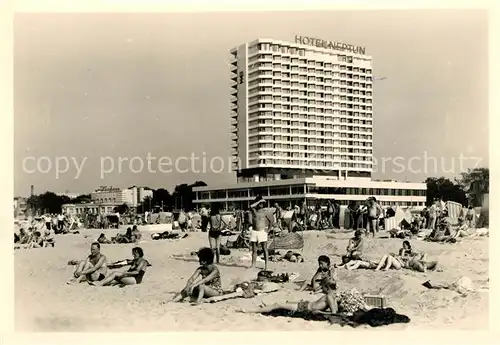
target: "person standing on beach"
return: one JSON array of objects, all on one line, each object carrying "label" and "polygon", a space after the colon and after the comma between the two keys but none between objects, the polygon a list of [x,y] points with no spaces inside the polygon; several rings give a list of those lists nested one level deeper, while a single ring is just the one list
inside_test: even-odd
[{"label": "person standing on beach", "polygon": [[277,201],[275,204],[275,209],[274,213],[277,225],[281,231],[283,230],[282,225],[283,214],[283,210]]},{"label": "person standing on beach", "polygon": [[250,232],[250,240],[252,251],[252,264],[251,268],[255,268],[256,264],[258,245],[260,244],[264,253],[265,268],[263,269],[267,271],[268,267],[268,263],[269,255],[267,245],[268,237],[268,233],[273,223],[270,219],[264,208],[266,202],[263,198],[259,196],[254,201],[250,206],[252,215],[253,224],[253,228]]},{"label": "person standing on beach", "polygon": [[[368,230],[372,232],[373,237],[375,237],[375,232],[378,232],[379,218],[383,211],[379,204],[377,203],[375,198],[374,197],[370,197],[368,201],[368,213],[367,230]],[[368,231],[367,232],[366,236],[367,234],[368,236]]]},{"label": "person standing on beach", "polygon": [[47,214],[43,216],[44,221],[46,226],[46,229],[49,230],[51,229],[52,220],[50,216],[50,214]]},{"label": "person standing on beach", "polygon": [[437,215],[437,207],[435,203],[434,203],[429,207],[428,212],[428,228],[434,231],[435,230]]},{"label": "person standing on beach", "polygon": [[216,259],[216,263],[219,264],[220,262],[220,252],[221,232],[225,224],[220,213],[220,204],[213,204],[210,217],[209,219],[210,229],[208,232],[209,242],[210,247],[214,252]]},{"label": "person standing on beach", "polygon": [[203,232],[207,232],[207,228],[209,221],[209,212],[207,207],[206,206],[204,204],[200,210],[201,222],[201,231]]}]

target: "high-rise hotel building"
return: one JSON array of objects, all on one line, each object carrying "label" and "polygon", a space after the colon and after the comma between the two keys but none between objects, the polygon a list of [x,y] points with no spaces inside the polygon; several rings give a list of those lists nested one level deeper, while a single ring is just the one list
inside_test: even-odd
[{"label": "high-rise hotel building", "polygon": [[372,170],[373,144],[373,101],[372,58],[364,54],[364,48],[354,47],[348,51],[332,49],[323,41],[314,45],[314,40],[307,37],[296,37],[296,42],[292,43],[270,39],[260,39],[239,46],[231,51],[231,109],[232,153],[234,157],[239,181],[256,181],[320,175],[335,176],[370,177]]},{"label": "high-rise hotel building", "polygon": [[426,202],[426,183],[411,183],[391,181],[375,181],[371,179],[373,168],[373,123],[374,119],[372,58],[365,54],[365,48],[303,36],[296,36],[293,43],[272,39],[258,39],[230,50],[230,93],[231,143],[234,169],[237,176],[237,184],[193,188],[196,194],[195,204],[219,202],[226,208],[246,208],[255,196],[260,195],[271,201],[280,202],[285,208],[306,200],[313,202],[323,199],[336,199],[344,206],[350,201],[364,200],[369,196],[376,196],[383,206],[394,205],[420,207]]}]

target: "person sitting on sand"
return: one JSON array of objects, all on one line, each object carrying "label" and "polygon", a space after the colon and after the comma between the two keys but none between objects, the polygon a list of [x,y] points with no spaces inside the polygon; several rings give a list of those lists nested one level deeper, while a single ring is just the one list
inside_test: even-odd
[{"label": "person sitting on sand", "polygon": [[31,236],[30,230],[26,231],[24,228],[20,228],[18,239],[17,243],[22,244],[24,244],[29,243],[32,235]]},{"label": "person sitting on sand", "polygon": [[476,213],[474,209],[471,205],[469,205],[466,212],[465,217],[465,224],[468,225],[469,228],[473,228],[475,227]]},{"label": "person sitting on sand", "polygon": [[136,243],[140,241],[142,237],[142,235],[140,231],[138,230],[137,225],[133,225],[130,238],[132,243]]},{"label": "person sitting on sand", "polygon": [[[384,270],[386,271],[392,268],[398,270],[402,268],[408,268],[408,263],[410,259],[414,257],[419,254],[412,251],[411,245],[409,241],[405,240],[403,243],[402,247],[399,251],[398,255],[391,253],[382,257],[377,266],[374,270],[381,270],[385,264]],[[425,257],[422,255],[421,259]]]},{"label": "person sitting on sand", "polygon": [[331,262],[329,257],[325,255],[320,255],[318,258],[318,268],[316,272],[312,278],[310,284],[306,281],[299,290],[303,291],[310,287],[315,293],[322,291],[321,281],[326,278],[334,278],[335,276],[334,268],[331,267]]},{"label": "person sitting on sand", "polygon": [[147,268],[148,262],[144,257],[144,253],[141,247],[134,247],[132,250],[133,259],[130,262],[130,267],[127,271],[123,272],[117,271],[113,271],[108,275],[101,281],[95,282],[89,282],[90,285],[101,286],[129,285],[141,284],[145,273]]},{"label": "person sitting on sand", "polygon": [[77,266],[73,274],[75,278],[68,281],[68,284],[74,284],[79,283],[83,281],[99,281],[104,279],[107,273],[107,260],[106,256],[100,253],[100,244],[96,242],[91,244],[90,255],[86,259],[81,261]]},{"label": "person sitting on sand", "polygon": [[[454,228],[454,233],[451,238],[457,239],[461,237],[463,238],[473,236],[475,231],[470,227],[469,226],[467,222],[465,222],[463,218],[458,218],[458,225],[452,228]],[[449,226],[452,227],[451,225]]]},{"label": "person sitting on sand", "polygon": [[321,288],[324,295],[314,301],[305,301],[295,302],[277,303],[267,306],[265,305],[257,310],[245,310],[241,309],[237,312],[248,313],[268,313],[277,310],[285,310],[294,314],[297,313],[323,313],[328,310],[333,314],[337,313],[338,307],[336,297],[336,292],[337,286],[336,281],[326,276],[321,282]]},{"label": "person sitting on sand", "polygon": [[32,235],[31,240],[28,245],[27,248],[31,249],[32,248],[42,248],[43,246],[43,238],[40,232],[39,231],[35,231],[33,234],[33,237]]},{"label": "person sitting on sand", "polygon": [[121,233],[116,234],[116,236],[111,238],[112,243],[132,243],[132,228],[128,227],[125,234],[119,234]]},{"label": "person sitting on sand", "polygon": [[107,239],[105,234],[103,233],[102,232],[97,240],[98,243],[103,244],[111,244],[112,242],[111,240]]},{"label": "person sitting on sand", "polygon": [[347,263],[352,260],[362,260],[362,255],[364,247],[364,241],[362,238],[362,233],[360,230],[356,230],[354,234],[354,237],[350,239],[348,245],[346,249],[347,253],[346,255],[342,256],[342,264],[341,266],[346,264]]},{"label": "person sitting on sand", "polygon": [[[201,303],[203,298],[208,298],[218,296],[220,296],[223,292],[219,270],[214,263],[214,253],[212,249],[208,248],[202,248],[197,253],[200,265],[188,280],[186,286],[173,298],[172,302],[180,302],[189,296],[193,304],[197,305]],[[200,280],[197,279],[201,276]]]},{"label": "person sitting on sand", "polygon": [[51,230],[45,230],[43,241],[43,246],[46,247],[50,246],[55,247],[55,232],[54,228],[49,229]]}]

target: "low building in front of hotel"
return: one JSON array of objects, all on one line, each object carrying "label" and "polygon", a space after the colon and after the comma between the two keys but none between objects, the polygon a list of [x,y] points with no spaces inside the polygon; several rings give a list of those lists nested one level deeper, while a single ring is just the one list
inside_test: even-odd
[{"label": "low building in front of hotel", "polygon": [[335,199],[342,205],[346,205],[351,201],[364,201],[370,196],[375,196],[382,206],[424,207],[426,200],[426,183],[411,183],[391,181],[377,181],[362,178],[342,179],[320,176],[313,177],[279,180],[252,182],[242,182],[231,185],[216,187],[197,187],[193,188],[196,195],[194,202],[199,208],[202,204],[221,203],[224,209],[247,209],[254,198],[259,195],[272,203],[277,202],[283,207],[292,207],[305,201],[310,205],[322,200]]},{"label": "low building in front of hotel", "polygon": [[91,214],[105,214],[114,213],[114,208],[119,205],[112,203],[99,203],[99,204],[91,202],[92,203],[70,204],[66,204],[62,205],[62,211],[64,214],[77,216],[82,215],[86,213]]},{"label": "low building in front of hotel", "polygon": [[113,187],[102,186],[91,193],[91,203],[71,204],[66,204],[62,206],[62,211],[67,214],[72,215],[78,215],[86,213],[97,214],[102,214],[113,213],[115,207],[125,204],[131,208],[135,208],[141,204],[147,198],[153,198],[153,191],[146,187],[139,187],[135,186],[124,189]]}]

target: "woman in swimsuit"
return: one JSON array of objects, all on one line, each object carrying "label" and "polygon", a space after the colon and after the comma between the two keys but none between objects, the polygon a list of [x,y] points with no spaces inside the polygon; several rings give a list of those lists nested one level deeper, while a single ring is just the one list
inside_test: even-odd
[{"label": "woman in swimsuit", "polygon": [[133,260],[130,260],[130,267],[127,271],[123,272],[115,271],[111,272],[105,279],[99,282],[89,282],[89,284],[97,286],[116,285],[120,284],[123,285],[131,285],[140,284],[147,269],[148,261],[142,257],[145,255],[141,247],[134,247],[132,250]]},{"label": "woman in swimsuit", "polygon": [[216,262],[219,263],[220,261],[220,249],[221,233],[224,223],[220,214],[220,208],[219,204],[215,204],[212,206],[211,213],[209,219],[210,228],[208,232],[209,242],[210,248],[214,251],[216,258]]},{"label": "woman in swimsuit", "polygon": [[375,270],[381,270],[385,264],[384,270],[388,270],[391,268],[398,270],[402,268],[408,268],[408,261],[415,256],[420,255],[412,251],[411,245],[409,241],[405,240],[402,247],[399,251],[398,255],[391,253],[388,255],[384,255],[378,264]]},{"label": "woman in swimsuit", "polygon": [[[194,273],[189,279],[184,289],[172,299],[173,302],[179,302],[189,296],[194,305],[200,304],[203,298],[208,298],[222,295],[223,291],[221,283],[220,273],[216,265],[213,264],[214,258],[214,253],[212,249],[208,248],[201,248],[197,254],[199,258],[200,267],[198,267]],[[195,281],[201,276],[202,279]]]}]

